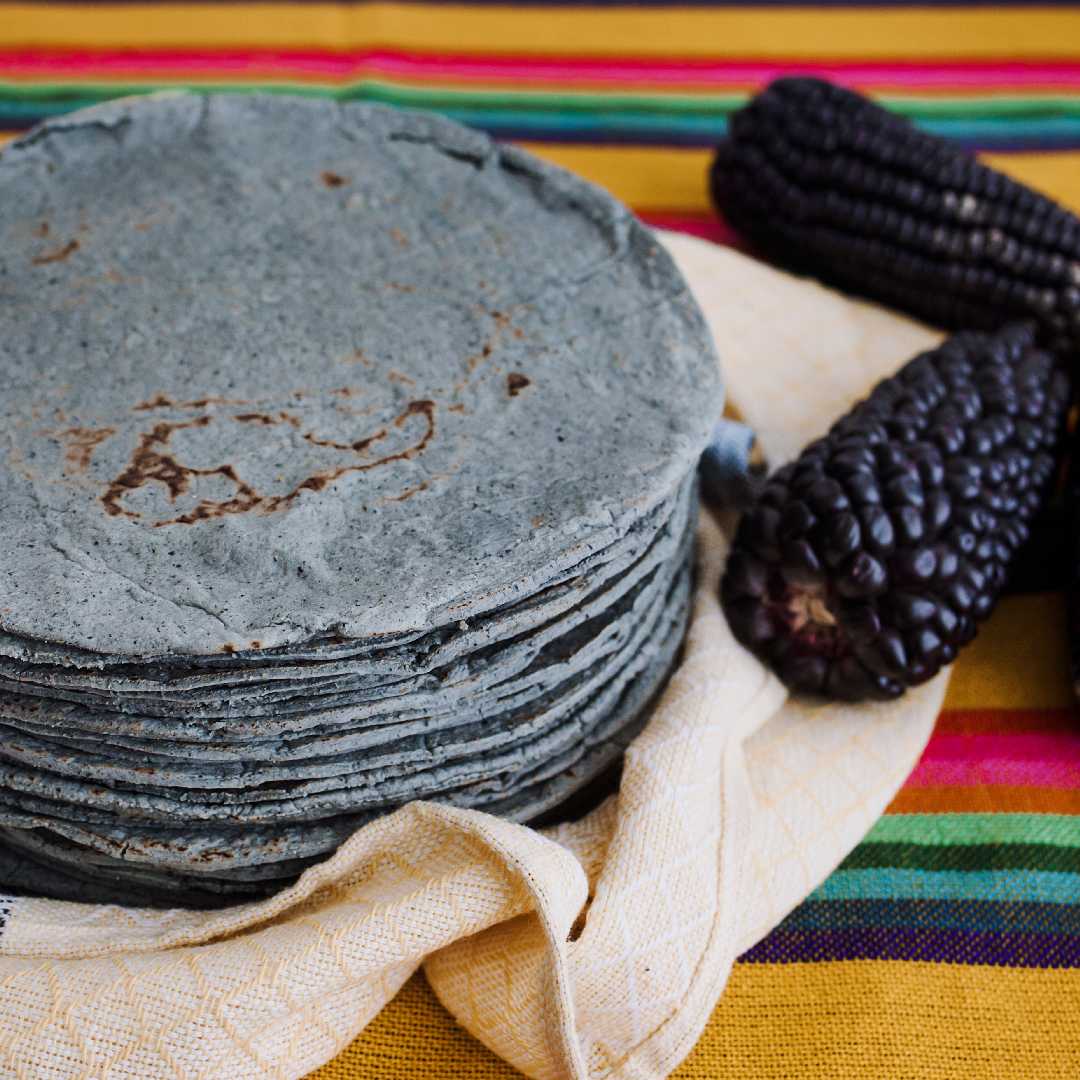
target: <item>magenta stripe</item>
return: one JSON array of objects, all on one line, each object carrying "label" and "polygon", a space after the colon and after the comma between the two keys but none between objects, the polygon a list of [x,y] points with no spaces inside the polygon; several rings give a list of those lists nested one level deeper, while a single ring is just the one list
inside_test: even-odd
[{"label": "magenta stripe", "polygon": [[976,761],[989,758],[1016,761],[1040,761],[1053,760],[1080,763],[1080,729],[1076,732],[996,734],[976,735],[935,735],[930,741],[923,755],[922,761]]},{"label": "magenta stripe", "polygon": [[718,244],[739,247],[741,242],[727,225],[713,215],[706,214],[696,215],[645,211],[638,214],[641,220],[654,227],[694,235]]},{"label": "magenta stripe", "polygon": [[301,76],[340,80],[370,75],[440,76],[463,80],[528,80],[560,83],[569,80],[601,83],[696,84],[711,87],[743,87],[758,84],[793,69],[856,85],[898,89],[969,88],[973,90],[1035,87],[1046,89],[1080,87],[1080,63],[1072,62],[871,63],[801,62],[758,60],[701,60],[415,54],[380,50],[338,52],[257,50],[247,51],[24,51],[0,52],[0,75],[45,79],[135,76],[152,76],[165,70],[182,74],[242,78],[254,71],[273,70],[284,77]]},{"label": "magenta stripe", "polygon": [[1005,758],[986,758],[977,760],[921,760],[904,785],[909,788],[932,787],[969,787],[992,786],[1025,787],[1075,790],[1080,788],[1080,760],[1044,760],[1018,761]]}]

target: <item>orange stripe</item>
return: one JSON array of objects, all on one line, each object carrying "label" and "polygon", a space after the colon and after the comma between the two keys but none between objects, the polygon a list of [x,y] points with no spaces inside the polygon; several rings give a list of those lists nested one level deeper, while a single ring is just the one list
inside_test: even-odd
[{"label": "orange stripe", "polygon": [[1010,812],[1080,814],[1080,789],[1066,790],[996,786],[977,788],[943,787],[903,788],[887,808],[887,813],[907,813]]}]

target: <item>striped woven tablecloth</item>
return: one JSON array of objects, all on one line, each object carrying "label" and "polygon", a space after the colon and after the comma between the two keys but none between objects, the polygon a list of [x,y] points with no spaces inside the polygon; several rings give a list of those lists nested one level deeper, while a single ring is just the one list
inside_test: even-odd
[{"label": "striped woven tablecloth", "polygon": [[[753,87],[782,70],[819,73],[869,91],[927,128],[972,146],[995,164],[1080,210],[1080,8],[1067,1],[990,6],[926,0],[916,8],[897,0],[795,7],[767,0],[746,7],[713,0],[535,4],[413,2],[7,3],[0,0],[0,139],[51,115],[118,95],[166,86],[279,89],[434,108],[530,148],[605,185],[652,222],[726,242],[731,237],[707,207],[703,177],[711,144],[723,134],[727,115]],[[1076,1078],[1080,1073],[1080,723],[1071,704],[1061,600],[1048,593],[1010,596],[959,664],[938,727],[918,767],[887,813],[826,883],[740,962],[699,1046],[674,1075],[683,1078]],[[460,1031],[417,977],[344,1054],[317,1074],[320,1080],[507,1077],[515,1074]]]}]

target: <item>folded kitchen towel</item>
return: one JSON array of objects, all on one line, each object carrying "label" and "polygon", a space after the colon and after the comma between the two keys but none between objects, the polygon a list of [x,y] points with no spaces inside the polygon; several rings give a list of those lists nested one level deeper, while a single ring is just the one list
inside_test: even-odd
[{"label": "folded kitchen towel", "polygon": [[[475,812],[416,802],[361,829],[330,858],[272,899],[212,912],[139,910],[23,898],[0,901],[0,1075],[42,1078],[299,1077],[329,1059],[355,1036],[421,963],[439,998],[466,1028],[529,1077],[663,1077],[690,1051],[723,987],[735,956],[757,941],[825,877],[875,821],[918,757],[940,708],[947,674],[892,703],[854,706],[790,701],[781,685],[731,638],[715,596],[726,545],[718,523],[706,518],[700,527],[697,596],[684,656],[646,728],[627,753],[620,791],[580,821],[539,831]],[[730,404],[753,429],[771,465],[793,454],[875,381],[936,339],[929,330],[691,238],[664,236],[708,316],[724,365]]]}]

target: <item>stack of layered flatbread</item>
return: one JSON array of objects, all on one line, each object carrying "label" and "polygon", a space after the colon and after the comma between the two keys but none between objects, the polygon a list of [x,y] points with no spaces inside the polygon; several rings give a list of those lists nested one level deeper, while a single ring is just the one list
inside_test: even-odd
[{"label": "stack of layered flatbread", "polygon": [[531,821],[607,770],[640,727],[678,652],[687,618],[698,457],[721,406],[714,350],[700,314],[670,258],[626,210],[601,191],[524,153],[432,116],[302,99],[175,94],[122,102],[66,117],[31,132],[0,157],[0,888],[78,899],[204,905],[262,895],[286,883],[370,818],[422,797]]}]

